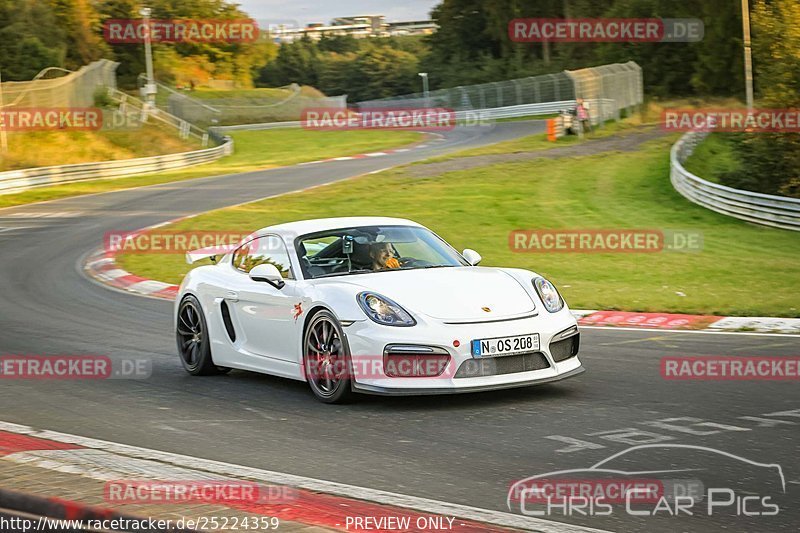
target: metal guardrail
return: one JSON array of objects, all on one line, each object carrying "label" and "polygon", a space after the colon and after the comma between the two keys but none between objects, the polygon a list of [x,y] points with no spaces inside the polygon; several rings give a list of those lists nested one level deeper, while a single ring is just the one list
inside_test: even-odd
[{"label": "metal guardrail", "polygon": [[[457,120],[467,119],[475,117],[486,120],[490,120],[554,114],[566,110],[573,110],[576,106],[576,99],[559,101],[484,109],[477,110],[459,111],[455,113]],[[597,100],[585,100],[589,107],[589,113],[592,124],[596,124],[613,117],[614,101],[609,99],[599,99]]]},{"label": "metal guardrail", "polygon": [[694,151],[696,147],[709,133],[696,131],[687,133],[672,147],[670,155],[671,183],[679,193],[694,203],[719,213],[754,223],[796,231],[800,231],[800,199],[759,193],[736,189],[707,181],[687,171],[682,165]]},{"label": "metal guardrail", "polygon": [[141,158],[45,167],[8,171],[0,173],[0,194],[14,193],[37,187],[101,178],[112,178],[182,168],[213,161],[233,153],[233,140],[227,136],[220,146],[194,151]]},{"label": "metal guardrail", "polygon": [[215,126],[209,129],[209,131],[223,132],[236,131],[249,131],[264,130],[301,127],[301,121],[287,121],[285,122],[274,122],[250,124],[246,124],[227,126]]},{"label": "metal guardrail", "polygon": [[[461,121],[470,119],[489,120],[554,114],[566,109],[573,109],[576,105],[575,99],[558,101],[519,105],[494,108],[458,111],[455,112],[456,120]],[[253,130],[264,130],[286,128],[297,128],[302,126],[301,121],[289,121],[287,122],[277,122],[254,124],[246,124],[231,126],[216,126],[208,130],[216,132],[223,132]],[[609,99],[588,100],[590,115],[594,124],[611,117],[614,101]]]},{"label": "metal guardrail", "polygon": [[493,108],[472,110],[458,111],[455,113],[457,121],[477,116],[485,120],[489,120],[529,116],[546,115],[556,113],[564,109],[569,109],[574,108],[576,104],[575,100],[560,101],[531,104],[526,104]]},{"label": "metal guardrail", "polygon": [[179,136],[183,139],[193,136],[202,142],[203,147],[206,147],[208,142],[208,135],[206,131],[182,119],[156,107],[149,106],[143,101],[133,97],[114,88],[107,88],[108,96],[119,105],[119,111],[124,114],[128,114],[131,110],[140,115],[142,123],[151,120],[156,120],[168,126],[178,130]]},{"label": "metal guardrail", "polygon": [[[183,120],[157,108],[150,108],[142,101],[119,91],[112,87],[106,87],[109,97],[119,105],[119,111],[124,114],[132,113],[140,115],[142,122],[156,120],[177,130],[182,139],[193,137],[199,140],[205,148],[194,151],[139,158],[32,168],[0,172],[0,195],[19,192],[33,188],[93,179],[112,178],[183,168],[213,161],[233,153],[233,139],[218,132],[207,132]],[[211,137],[219,146],[206,148]]]}]

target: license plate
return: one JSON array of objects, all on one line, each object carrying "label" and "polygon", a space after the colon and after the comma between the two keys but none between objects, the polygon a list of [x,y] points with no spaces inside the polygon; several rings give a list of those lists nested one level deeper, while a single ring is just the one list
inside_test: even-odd
[{"label": "license plate", "polygon": [[496,357],[530,352],[539,350],[539,334],[529,334],[525,335],[474,340],[472,342],[471,350],[473,357],[477,358],[486,357]]}]

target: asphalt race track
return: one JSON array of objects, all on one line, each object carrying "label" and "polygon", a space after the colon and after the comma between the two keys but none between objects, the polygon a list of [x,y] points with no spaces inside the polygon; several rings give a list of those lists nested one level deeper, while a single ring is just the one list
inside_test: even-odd
[{"label": "asphalt race track", "polygon": [[[352,405],[330,406],[318,403],[303,383],[236,371],[221,377],[195,378],[186,375],[178,361],[172,327],[172,303],[125,294],[97,285],[80,273],[81,258],[102,244],[103,232],[132,230],[179,217],[329,182],[455,150],[544,131],[542,122],[507,122],[485,130],[456,131],[428,147],[382,157],[299,166],[167,184],[0,210],[0,354],[86,354],[153,358],[153,376],[148,380],[40,381],[0,380],[0,420],[122,443],[505,512],[508,487],[516,480],[557,470],[586,468],[637,443],[656,442],[710,447],[756,462],[782,465],[786,495],[773,480],[761,480],[738,460],[706,458],[684,477],[701,479],[706,486],[731,487],[739,497],[768,493],[783,504],[776,516],[741,517],[735,506],[707,517],[704,507],[692,516],[637,517],[618,510],[608,517],[552,512],[549,519],[614,531],[796,531],[800,520],[800,395],[796,382],[668,382],[660,376],[660,358],[671,355],[776,356],[798,355],[800,339],[792,336],[583,329],[581,355],[588,372],[565,382],[533,388],[429,398],[362,397]],[[655,453],[627,461],[626,471],[655,470]],[[696,463],[693,452],[685,451],[678,460]],[[764,482],[755,492],[753,482]]]}]

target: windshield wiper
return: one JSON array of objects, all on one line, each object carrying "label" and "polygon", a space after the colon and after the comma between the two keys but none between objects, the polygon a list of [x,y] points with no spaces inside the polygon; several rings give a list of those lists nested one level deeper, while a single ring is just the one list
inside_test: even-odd
[{"label": "windshield wiper", "polygon": [[410,270],[427,269],[436,268],[441,268],[452,267],[455,265],[428,265],[426,266],[419,266],[405,267],[401,267],[397,269],[393,269],[381,270],[383,271],[387,271]]}]

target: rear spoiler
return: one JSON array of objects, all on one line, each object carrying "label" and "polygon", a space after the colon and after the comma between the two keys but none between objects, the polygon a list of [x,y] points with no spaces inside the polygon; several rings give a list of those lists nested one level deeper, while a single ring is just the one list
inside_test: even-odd
[{"label": "rear spoiler", "polygon": [[216,246],[190,251],[185,254],[187,264],[191,264],[204,259],[211,259],[212,262],[216,264],[218,256],[223,256],[236,248],[236,245],[224,245],[220,246]]},{"label": "rear spoiler", "polygon": [[216,263],[218,258],[234,251],[242,244],[254,239],[257,235],[255,232],[243,237],[239,236],[236,242],[232,242],[228,244],[221,242],[213,246],[190,251],[185,254],[186,262],[191,264],[204,259],[211,259],[212,263]]}]

